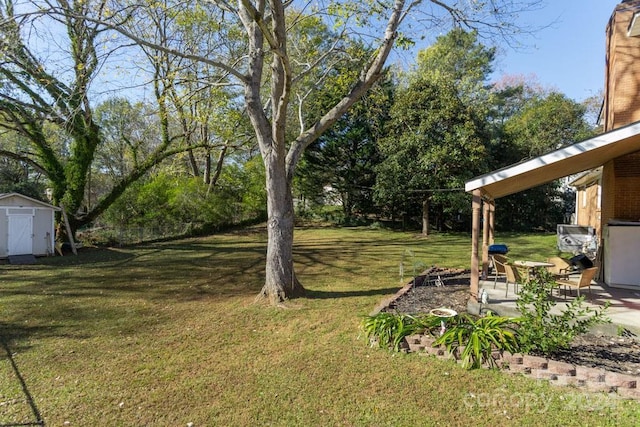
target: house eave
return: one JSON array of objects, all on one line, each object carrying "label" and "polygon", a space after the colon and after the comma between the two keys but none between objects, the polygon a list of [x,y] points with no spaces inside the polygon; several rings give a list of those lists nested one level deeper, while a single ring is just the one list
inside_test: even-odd
[{"label": "house eave", "polygon": [[640,121],[586,140],[569,145],[545,154],[492,172],[472,179],[465,184],[465,191],[470,192],[480,189],[485,197],[496,199],[547,183],[557,179],[579,173],[599,167],[618,157],[635,152],[640,150]]}]

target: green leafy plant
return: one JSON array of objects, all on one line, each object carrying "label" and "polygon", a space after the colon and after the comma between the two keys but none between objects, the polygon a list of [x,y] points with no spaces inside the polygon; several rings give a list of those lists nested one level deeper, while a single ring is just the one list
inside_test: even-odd
[{"label": "green leafy plant", "polygon": [[522,351],[526,353],[538,353],[549,355],[559,350],[568,348],[575,337],[588,332],[593,325],[611,322],[604,314],[610,303],[608,301],[601,310],[583,306],[584,296],[573,299],[558,315],[551,312],[557,303],[550,296],[556,285],[552,275],[542,270],[534,277],[521,283],[521,290],[516,305],[520,313],[518,333],[518,337]]},{"label": "green leafy plant", "polygon": [[361,325],[366,337],[373,344],[375,341],[380,348],[391,348],[396,351],[399,351],[401,343],[406,336],[416,334],[423,333],[437,328],[440,324],[438,318],[431,315],[415,316],[407,314],[400,314],[383,312],[372,316],[366,316]]},{"label": "green leafy plant", "polygon": [[434,345],[445,345],[447,350],[462,360],[462,366],[467,369],[480,368],[484,362],[495,368],[496,363],[492,356],[493,351],[504,351],[517,352],[519,344],[515,328],[516,319],[500,316],[489,315],[475,319],[467,314],[461,314],[447,322],[447,329],[434,343]]}]

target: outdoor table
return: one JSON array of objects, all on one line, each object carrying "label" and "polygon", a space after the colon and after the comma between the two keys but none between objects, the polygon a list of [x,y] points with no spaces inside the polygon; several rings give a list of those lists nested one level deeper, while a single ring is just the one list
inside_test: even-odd
[{"label": "outdoor table", "polygon": [[547,262],[531,261],[514,261],[513,264],[518,266],[530,268],[551,267],[555,265],[552,263]]},{"label": "outdoor table", "polygon": [[518,261],[514,261],[513,264],[519,267],[523,267],[528,268],[530,277],[535,275],[536,270],[539,268],[543,268],[555,266],[553,263],[537,261],[524,261],[520,260]]},{"label": "outdoor table", "polygon": [[[521,267],[527,268],[529,273],[529,279],[534,279],[538,276],[538,272],[540,268],[545,268],[550,267],[555,265],[549,262],[529,261],[513,261],[513,265]],[[552,296],[552,289],[549,289],[548,297],[551,298]]]}]

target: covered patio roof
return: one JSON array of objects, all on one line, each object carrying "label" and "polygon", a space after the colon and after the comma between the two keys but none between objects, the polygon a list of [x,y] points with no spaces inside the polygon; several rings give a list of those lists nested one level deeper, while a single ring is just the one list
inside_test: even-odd
[{"label": "covered patio roof", "polygon": [[[479,279],[479,245],[480,229],[482,226],[482,275],[486,276],[488,269],[488,245],[493,243],[495,199],[529,189],[563,177],[575,174],[599,167],[616,158],[640,151],[640,121],[629,125],[556,150],[538,157],[521,162],[478,177],[466,183],[465,190],[472,193],[472,240],[471,263],[471,296],[477,300]],[[480,220],[482,210],[483,221]]]},{"label": "covered patio roof", "polygon": [[480,190],[483,196],[491,199],[495,199],[526,190],[551,181],[598,167],[618,157],[635,152],[640,150],[640,121],[629,125],[559,149],[535,158],[527,160],[475,178],[465,184],[465,191],[470,192]]}]

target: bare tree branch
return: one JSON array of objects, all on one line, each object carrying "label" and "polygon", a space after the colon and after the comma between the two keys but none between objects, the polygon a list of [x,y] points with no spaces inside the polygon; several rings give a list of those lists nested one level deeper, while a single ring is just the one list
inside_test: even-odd
[{"label": "bare tree branch", "polygon": [[301,133],[291,146],[287,156],[286,164],[288,177],[293,178],[296,166],[304,149],[321,135],[327,129],[332,125],[361,97],[369,90],[381,75],[383,67],[397,37],[397,29],[404,18],[415,5],[420,4],[420,0],[414,1],[405,8],[405,0],[395,0],[393,8],[386,27],[384,37],[380,47],[367,68],[363,72],[358,81],[346,96],[331,109],[317,122],[305,132]]},{"label": "bare tree branch", "polygon": [[34,160],[28,155],[24,155],[6,150],[0,149],[0,157],[4,157],[28,164],[36,170],[41,173],[46,175],[47,171],[38,163]]}]

